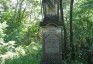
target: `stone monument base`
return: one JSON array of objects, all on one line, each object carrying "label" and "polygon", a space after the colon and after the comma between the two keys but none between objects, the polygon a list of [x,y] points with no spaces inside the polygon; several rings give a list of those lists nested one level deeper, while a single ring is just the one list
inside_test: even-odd
[{"label": "stone monument base", "polygon": [[49,26],[47,27],[46,27],[42,29],[43,43],[42,50],[43,48],[43,54],[41,64],[63,64],[62,61],[62,32],[61,27]]}]

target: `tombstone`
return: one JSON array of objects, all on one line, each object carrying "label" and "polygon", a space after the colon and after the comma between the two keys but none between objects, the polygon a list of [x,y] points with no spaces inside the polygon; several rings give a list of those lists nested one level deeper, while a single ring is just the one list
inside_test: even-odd
[{"label": "tombstone", "polygon": [[[40,64],[63,64],[62,61],[62,25],[63,25],[61,20],[60,17],[60,12],[59,8],[60,4],[59,5],[60,0],[42,0],[44,15],[43,23],[42,21],[40,24],[40,25],[42,28],[42,35],[43,39],[42,44],[43,42],[42,47],[42,60]],[[50,7],[51,6],[53,7]]]},{"label": "tombstone", "polygon": [[52,25],[46,27],[42,27],[42,35],[43,39],[42,50],[43,48],[42,55],[42,59],[41,64],[62,64],[62,30],[60,29],[62,29],[59,25],[59,27]]}]

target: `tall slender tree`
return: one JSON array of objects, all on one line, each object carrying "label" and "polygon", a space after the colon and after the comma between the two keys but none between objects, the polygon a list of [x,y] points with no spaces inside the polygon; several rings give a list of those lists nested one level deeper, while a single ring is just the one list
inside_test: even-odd
[{"label": "tall slender tree", "polygon": [[63,23],[64,36],[64,40],[63,47],[63,59],[67,58],[66,57],[67,52],[66,54],[67,51],[67,46],[66,48],[67,43],[66,38],[67,40],[67,33],[64,20],[63,7],[63,3],[62,5],[63,2],[64,1],[60,0],[60,8],[61,16],[61,20]]},{"label": "tall slender tree", "polygon": [[73,38],[73,28],[72,21],[73,17],[72,19],[73,11],[73,6],[74,0],[71,0],[70,5],[70,40],[71,52],[71,58],[74,59],[75,59],[74,47]]}]

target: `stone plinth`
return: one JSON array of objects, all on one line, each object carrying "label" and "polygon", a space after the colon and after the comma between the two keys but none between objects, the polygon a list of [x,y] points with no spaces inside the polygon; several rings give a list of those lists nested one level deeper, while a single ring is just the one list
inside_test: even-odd
[{"label": "stone plinth", "polygon": [[62,34],[61,29],[62,28],[53,26],[49,26],[42,29],[43,42],[43,46],[42,44],[43,48],[42,46],[43,50],[42,63],[40,64],[62,64],[62,36],[61,32]]}]

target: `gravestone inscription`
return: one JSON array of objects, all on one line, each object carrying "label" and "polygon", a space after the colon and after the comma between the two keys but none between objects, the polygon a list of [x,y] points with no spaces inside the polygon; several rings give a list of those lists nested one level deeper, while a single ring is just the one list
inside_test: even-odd
[{"label": "gravestone inscription", "polygon": [[62,37],[61,32],[61,28],[59,27],[58,27],[51,26],[47,27],[42,30],[43,38],[43,63],[41,64],[61,64],[62,58],[62,43],[61,38],[62,40],[61,35]]}]

